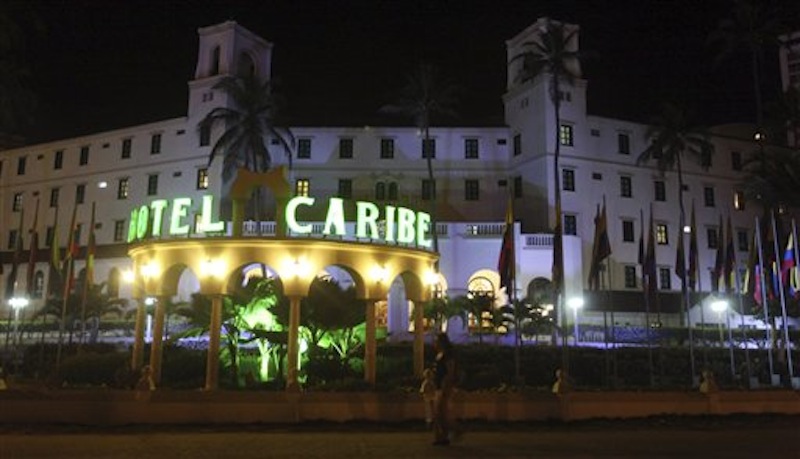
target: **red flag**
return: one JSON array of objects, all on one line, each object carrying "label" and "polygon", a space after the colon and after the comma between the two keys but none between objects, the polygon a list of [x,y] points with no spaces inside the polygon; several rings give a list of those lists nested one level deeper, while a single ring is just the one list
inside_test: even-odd
[{"label": "red flag", "polygon": [[515,265],[514,231],[513,202],[511,196],[509,198],[507,208],[503,238],[498,263],[498,271],[500,275],[500,287],[505,287],[507,295],[511,298],[514,293]]},{"label": "red flag", "polygon": [[37,199],[33,224],[31,229],[29,257],[27,267],[26,286],[28,297],[32,299],[35,290],[34,285],[35,271],[38,248],[38,219],[39,199]]}]

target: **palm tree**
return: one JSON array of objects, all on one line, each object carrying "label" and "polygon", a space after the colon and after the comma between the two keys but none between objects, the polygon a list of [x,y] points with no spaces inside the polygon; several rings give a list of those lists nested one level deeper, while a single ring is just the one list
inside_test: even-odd
[{"label": "palm tree", "polygon": [[715,30],[708,36],[707,43],[712,47],[717,47],[716,64],[736,53],[744,49],[749,53],[755,102],[756,121],[758,130],[763,128],[763,122],[761,80],[761,71],[764,59],[764,48],[768,46],[777,46],[779,42],[778,37],[784,30],[781,23],[782,14],[774,3],[766,2],[762,0],[734,0],[731,16],[720,20]]},{"label": "palm tree", "polygon": [[[283,101],[275,92],[272,81],[262,79],[253,73],[242,76],[228,76],[219,81],[213,88],[222,91],[230,97],[232,107],[223,106],[215,108],[205,116],[199,124],[199,131],[210,130],[214,125],[222,124],[226,130],[213,145],[209,158],[209,167],[217,156],[223,156],[223,177],[226,181],[233,176],[237,168],[241,167],[254,172],[264,172],[272,169],[273,161],[269,148],[270,144],[277,142],[291,166],[291,152],[294,145],[294,138],[290,129],[281,126]],[[256,200],[255,205],[257,219],[260,205],[258,201],[258,189],[255,193]]]},{"label": "palm tree", "polygon": [[[122,317],[128,299],[115,298],[103,291],[106,286],[105,282],[100,284],[91,284],[87,292],[85,309],[87,322],[91,318],[92,325],[91,336],[96,338],[101,321],[105,317],[111,314]],[[67,298],[66,308],[65,323],[73,324],[82,318],[83,301],[82,288],[73,290]],[[57,321],[61,321],[62,315],[63,300],[59,297],[50,297],[45,303],[44,307],[35,313],[34,318],[49,316],[55,317]],[[70,325],[68,343],[72,343],[74,328]]]},{"label": "palm tree", "polygon": [[774,148],[766,148],[763,158],[754,159],[744,164],[743,168],[747,174],[740,185],[745,193],[745,199],[759,202],[767,209],[783,206],[794,208],[800,208],[800,151]]},{"label": "palm tree", "polygon": [[434,154],[430,137],[430,129],[432,116],[443,115],[453,117],[457,116],[454,107],[457,102],[458,87],[443,78],[438,68],[430,64],[421,63],[415,72],[408,75],[406,79],[406,85],[400,90],[399,99],[394,103],[383,107],[379,110],[384,113],[401,115],[413,118],[416,125],[423,135],[423,156],[425,157],[428,175],[428,182],[431,186],[430,203],[433,249],[438,253],[438,240],[436,210],[437,188],[435,180],[432,161]]}]

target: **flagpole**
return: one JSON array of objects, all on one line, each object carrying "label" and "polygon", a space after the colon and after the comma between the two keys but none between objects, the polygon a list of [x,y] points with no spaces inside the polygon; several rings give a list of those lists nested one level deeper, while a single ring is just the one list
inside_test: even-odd
[{"label": "flagpole", "polygon": [[[782,272],[778,274],[779,293],[781,304],[781,316],[784,335],[784,345],[786,350],[786,354],[789,380],[789,386],[791,386],[794,376],[790,338],[788,330],[788,320]],[[780,254],[776,221],[774,211],[771,214],[771,223],[774,237],[773,239],[773,243],[776,256],[776,268],[777,266],[778,254]]]},{"label": "flagpole", "polygon": [[[654,367],[651,342],[650,329],[650,286],[650,276],[645,265],[649,264],[648,258],[650,249],[650,240],[652,233],[652,225],[649,226],[648,233],[647,247],[645,247],[645,254],[641,264],[642,268],[643,291],[645,303],[645,332],[648,357],[649,379],[651,388],[655,385],[654,376]],[[640,216],[642,223],[642,232],[641,240],[644,241],[643,231],[644,221],[643,210],[640,208]],[[650,216],[652,222],[652,207]]]},{"label": "flagpole", "polygon": [[90,288],[89,284],[93,282],[93,260],[89,258],[94,256],[91,252],[90,244],[91,246],[94,231],[95,217],[95,202],[93,202],[89,230],[89,242],[87,243],[86,256],[85,254],[84,280],[82,288],[81,307],[81,338],[79,342],[79,348],[80,350],[85,340],[86,328],[86,310],[88,294]]},{"label": "flagpole", "polygon": [[64,270],[67,274],[63,280],[63,291],[61,317],[59,332],[59,337],[56,355],[56,372],[60,371],[60,367],[63,342],[63,336],[65,332],[65,325],[67,313],[69,296],[72,280],[74,268],[74,257],[72,253],[72,247],[74,242],[74,238],[77,210],[77,200],[74,205],[71,222],[69,230],[68,239],[67,252],[65,261],[66,265]]},{"label": "flagpole", "polygon": [[756,225],[756,242],[758,254],[759,274],[756,280],[759,284],[761,289],[762,304],[767,341],[769,377],[768,384],[772,386],[772,379],[774,372],[774,366],[772,348],[772,330],[770,320],[768,301],[766,289],[763,254],[763,244],[761,238],[761,229],[760,220],[756,215],[755,219]]},{"label": "flagpole", "polygon": [[[725,260],[724,267],[726,294],[730,294],[733,290],[732,273],[736,269],[735,256],[735,248],[733,244],[733,236],[731,220],[729,212],[727,220],[726,235]],[[736,380],[735,360],[734,349],[733,335],[730,322],[730,309],[731,305],[726,306],[726,324],[728,335],[728,340],[730,367],[732,378],[732,382]],[[730,267],[730,272],[725,272],[728,267]]]},{"label": "flagpole", "polygon": [[742,341],[744,349],[747,376],[746,387],[750,387],[750,380],[752,376],[751,366],[749,352],[749,348],[747,336],[747,329],[745,325],[745,313],[744,308],[741,278],[738,267],[737,267],[734,273],[735,277],[736,289],[740,314],[742,335]]},{"label": "flagpole", "polygon": [[681,281],[682,298],[683,306],[682,311],[685,315],[688,334],[690,365],[690,384],[694,386],[694,377],[696,373],[694,350],[694,340],[690,312],[690,307],[689,292],[687,286],[687,279],[689,275],[688,265],[686,262],[684,241],[685,237],[684,227],[686,226],[685,220],[685,216],[682,211],[680,218],[679,237],[679,249],[680,264],[682,272]]}]

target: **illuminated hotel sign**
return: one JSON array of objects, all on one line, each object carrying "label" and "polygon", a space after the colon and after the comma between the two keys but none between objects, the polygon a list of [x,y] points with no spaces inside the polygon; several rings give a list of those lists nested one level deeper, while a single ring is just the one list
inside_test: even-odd
[{"label": "illuminated hotel sign", "polygon": [[[355,230],[354,237],[359,238],[406,244],[414,244],[419,247],[430,248],[433,242],[429,237],[430,233],[431,219],[429,214],[402,207],[385,205],[382,212],[379,206],[370,202],[356,201]],[[145,239],[149,237],[161,237],[167,214],[169,216],[168,235],[173,236],[188,235],[191,224],[187,218],[193,203],[192,198],[176,198],[171,202],[161,199],[152,201],[149,206],[143,205],[131,211],[128,242]],[[330,198],[327,205],[327,210],[322,235],[348,236],[345,221],[344,199]],[[312,224],[298,221],[297,213],[299,208],[315,206],[316,198],[305,196],[298,196],[291,199],[286,205],[285,218],[287,228],[292,232],[298,234],[311,234]],[[213,195],[202,196],[201,212],[197,220],[196,233],[219,233],[225,231],[225,221],[212,221]]]}]

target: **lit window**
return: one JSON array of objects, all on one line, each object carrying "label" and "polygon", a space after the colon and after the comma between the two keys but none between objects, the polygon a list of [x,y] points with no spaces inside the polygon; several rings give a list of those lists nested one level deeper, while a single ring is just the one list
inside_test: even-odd
[{"label": "lit window", "polygon": [[129,192],[129,178],[126,177],[119,179],[118,183],[117,198],[121,200],[128,198]]},{"label": "lit window", "polygon": [[575,191],[575,173],[573,169],[562,169],[562,189],[566,191]]},{"label": "lit window", "polygon": [[561,124],[559,132],[559,137],[561,145],[568,146],[573,146],[573,126],[566,124]]},{"label": "lit window", "polygon": [[735,210],[741,211],[745,210],[745,199],[744,192],[740,190],[735,190],[733,197],[733,205]]},{"label": "lit window", "polygon": [[669,241],[668,230],[668,225],[661,223],[656,224],[656,240],[657,244],[662,245],[668,245]]},{"label": "lit window", "polygon": [[150,153],[154,155],[156,154],[160,154],[161,152],[161,148],[162,134],[160,133],[156,133],[151,136],[151,149]]},{"label": "lit window", "polygon": [[89,146],[82,146],[80,150],[79,165],[84,166],[82,165],[87,165],[89,160]]},{"label": "lit window", "polygon": [[464,140],[464,146],[465,152],[464,150],[465,159],[479,159],[479,144],[478,139],[473,138],[469,138]]},{"label": "lit window", "polygon": [[303,178],[299,178],[301,179],[297,179],[295,189],[295,196],[308,196],[310,191],[310,183],[309,179]]},{"label": "lit window", "polygon": [[209,181],[208,170],[207,168],[201,168],[197,170],[196,183],[196,187],[198,190],[207,189],[209,185]]}]

